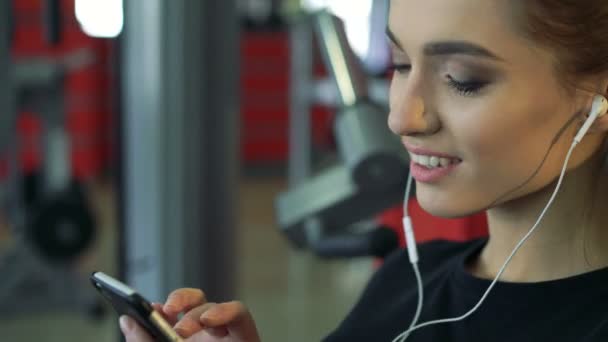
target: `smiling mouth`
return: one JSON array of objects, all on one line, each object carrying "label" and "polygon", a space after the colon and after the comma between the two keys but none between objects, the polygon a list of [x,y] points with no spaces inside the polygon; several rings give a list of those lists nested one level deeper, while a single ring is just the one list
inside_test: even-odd
[{"label": "smiling mouth", "polygon": [[462,161],[457,158],[450,158],[442,157],[427,155],[421,155],[410,152],[411,160],[415,163],[430,169],[435,168],[447,167],[451,165],[460,163]]}]

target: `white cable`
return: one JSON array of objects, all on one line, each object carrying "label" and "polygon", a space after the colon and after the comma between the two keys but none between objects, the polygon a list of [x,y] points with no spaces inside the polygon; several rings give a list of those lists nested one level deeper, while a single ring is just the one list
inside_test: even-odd
[{"label": "white cable", "polygon": [[463,315],[455,318],[443,319],[426,322],[422,324],[411,327],[402,333],[393,340],[394,342],[401,338],[400,342],[404,342],[410,334],[412,332],[423,327],[436,324],[454,322],[462,320],[466,318],[479,308],[490,292],[512,259],[513,257],[523,244],[531,235],[536,229],[549,208],[553,202],[558,192],[564,177],[567,168],[568,162],[574,149],[578,143],[578,142],[574,140],[567,154],[561,173],[554,191],[552,195],[535,223],[528,233],[523,237],[513,250],[488,288],[477,304],[473,308]]},{"label": "white cable", "polygon": [[410,171],[406,185],[406,190],[404,195],[403,206],[403,216],[405,217],[409,217],[408,208],[408,203],[410,195],[411,187],[412,182],[413,178]]},{"label": "white cable", "polygon": [[[408,213],[408,203],[410,195],[412,180],[411,172],[408,177],[403,204],[404,204],[403,211],[404,212],[403,221],[404,235],[406,240],[408,252],[409,260],[412,265],[417,280],[418,298],[418,302],[416,312],[409,328],[410,329],[414,327],[418,321],[423,305],[423,291],[422,280],[418,266],[418,256],[416,243],[414,235],[412,223]],[[407,336],[402,337],[402,333],[391,342],[403,341]]]},{"label": "white cable", "polygon": [[409,194],[411,190],[412,177],[411,172],[408,178],[404,200],[404,209],[403,207],[404,214],[402,223],[403,223],[404,234],[410,263],[415,264],[419,261],[417,250],[416,240],[414,235],[413,226],[411,219],[409,216],[407,207],[408,207]]},{"label": "white cable", "polygon": [[[417,263],[412,263],[413,269],[415,273],[417,282],[418,292],[418,302],[416,312],[414,317],[408,329],[412,329],[417,323],[420,316],[423,303],[423,292],[422,279],[418,267]],[[408,334],[401,334],[395,338],[392,342],[403,342],[409,336],[409,332]]]}]

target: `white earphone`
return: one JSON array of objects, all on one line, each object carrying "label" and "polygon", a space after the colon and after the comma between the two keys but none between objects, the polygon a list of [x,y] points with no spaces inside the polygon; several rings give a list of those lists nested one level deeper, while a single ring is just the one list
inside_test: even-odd
[{"label": "white earphone", "polygon": [[575,136],[566,157],[555,189],[551,197],[534,225],[526,235],[521,239],[505,262],[493,281],[479,301],[472,309],[460,317],[430,321],[422,324],[416,325],[422,308],[423,298],[423,289],[421,276],[418,267],[418,262],[419,258],[411,219],[408,214],[407,205],[410,193],[412,179],[411,172],[408,178],[404,202],[404,210],[403,225],[405,233],[408,255],[416,276],[418,289],[418,303],[415,315],[408,329],[396,337],[392,342],[404,342],[413,331],[429,325],[459,321],[464,319],[470,315],[479,308],[494,286],[515,254],[523,244],[531,235],[538,226],[546,212],[553,202],[561,185],[571,155],[574,149],[583,138],[597,118],[605,115],[608,111],[608,100],[603,96],[598,94],[594,96],[591,108],[587,118]]},{"label": "white earphone", "polygon": [[591,109],[588,117],[578,132],[574,139],[577,145],[580,142],[591,126],[595,120],[599,117],[604,115],[608,110],[608,100],[604,96],[600,95],[596,95],[593,100]]}]

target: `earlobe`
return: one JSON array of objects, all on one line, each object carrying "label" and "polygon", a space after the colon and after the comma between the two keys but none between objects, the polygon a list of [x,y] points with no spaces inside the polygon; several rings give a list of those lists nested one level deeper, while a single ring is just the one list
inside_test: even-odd
[{"label": "earlobe", "polygon": [[608,133],[608,115],[604,115],[602,116],[597,118],[590,128],[588,133]]}]

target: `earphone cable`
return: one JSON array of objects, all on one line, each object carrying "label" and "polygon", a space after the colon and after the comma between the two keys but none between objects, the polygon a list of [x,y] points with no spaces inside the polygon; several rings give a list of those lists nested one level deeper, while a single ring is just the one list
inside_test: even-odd
[{"label": "earphone cable", "polygon": [[406,340],[412,332],[421,328],[435,324],[455,322],[465,319],[477,310],[485,300],[516,253],[536,229],[544,216],[553,202],[560,188],[567,169],[568,163],[572,153],[578,142],[574,141],[571,145],[567,155],[554,191],[551,196],[534,225],[525,236],[521,239],[507,259],[492,282],[479,301],[473,308],[463,315],[455,318],[443,319],[426,322],[419,325],[414,326],[403,332],[392,341],[400,340],[402,342]]}]

